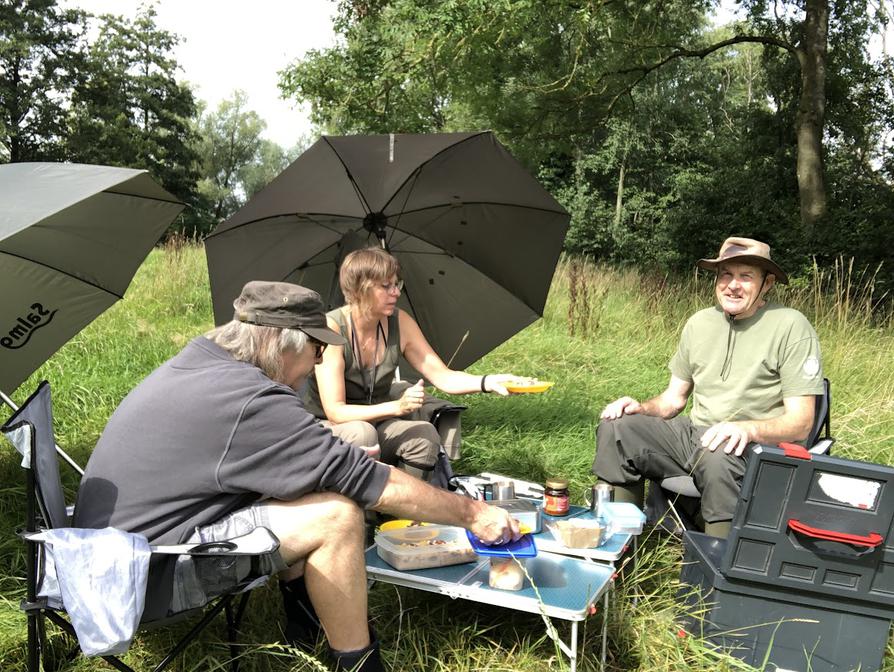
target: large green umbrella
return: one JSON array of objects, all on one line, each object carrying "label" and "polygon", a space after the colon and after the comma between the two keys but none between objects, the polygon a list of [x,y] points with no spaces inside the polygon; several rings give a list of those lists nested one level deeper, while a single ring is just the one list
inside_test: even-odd
[{"label": "large green umbrella", "polygon": [[67,341],[123,296],[139,265],[184,206],[142,170],[90,165],[53,163],[16,163],[0,165],[0,342],[0,391],[12,391]]},{"label": "large green umbrella", "polygon": [[205,240],[216,323],[232,319],[232,303],[248,280],[288,281],[314,288],[332,308],[343,302],[338,286],[337,266],[349,251],[373,244],[383,244],[401,263],[405,288],[399,306],[413,315],[436,351],[456,368],[464,368],[541,316],[570,217],[559,203],[518,163],[490,132],[472,133],[322,137],[234,215],[216,228]]}]

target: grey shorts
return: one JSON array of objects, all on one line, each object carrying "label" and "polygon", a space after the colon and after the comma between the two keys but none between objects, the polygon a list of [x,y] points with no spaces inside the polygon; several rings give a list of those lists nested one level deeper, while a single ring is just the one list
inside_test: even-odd
[{"label": "grey shorts", "polygon": [[[215,596],[223,594],[247,579],[256,578],[261,579],[288,568],[279,551],[258,557],[246,556],[209,556],[201,557],[179,556],[176,562],[170,612],[175,613],[204,605]],[[258,527],[270,527],[266,503],[260,503],[238,510],[209,525],[197,528],[186,542],[190,543],[221,541],[246,534]]]}]

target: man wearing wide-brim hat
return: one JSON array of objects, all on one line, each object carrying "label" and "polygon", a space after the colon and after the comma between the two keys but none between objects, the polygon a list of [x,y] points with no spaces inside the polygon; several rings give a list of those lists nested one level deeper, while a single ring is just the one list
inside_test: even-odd
[{"label": "man wearing wide-brim hat", "polygon": [[[800,312],[766,300],[766,295],[776,282],[787,284],[788,276],[771,258],[769,245],[754,239],[733,237],[725,239],[716,258],[698,260],[697,266],[714,272],[717,305],[694,314],[686,323],[676,352],[670,362],[671,379],[665,391],[642,403],[626,395],[607,405],[601,414],[593,472],[601,479],[616,486],[616,499],[642,504],[644,478],[659,480],[674,476],[691,475],[701,495],[701,513],[707,534],[726,537],[736,505],[750,445],[804,441],[813,425],[815,395],[823,394],[823,375],[817,334]],[[690,416],[680,416],[691,395],[693,401]]]},{"label": "man wearing wide-brim hat", "polygon": [[113,527],[145,535],[151,543],[169,544],[219,541],[244,534],[259,526],[270,528],[280,541],[280,548],[258,568],[248,562],[222,567],[216,558],[179,557],[176,561],[162,559],[150,568],[146,610],[156,616],[185,612],[249,577],[279,573],[287,619],[287,638],[312,644],[321,625],[333,652],[336,670],[378,672],[384,669],[376,640],[368,629],[363,508],[403,517],[466,527],[487,543],[520,539],[519,526],[504,509],[438,489],[369,457],[363,450],[342,442],[305,410],[297,392],[322,356],[327,344],[344,345],[346,340],[328,328],[319,294],[291,283],[254,281],[246,284],[236,302],[233,320],[190,342],[180,353],[160,366],[127,396],[112,416],[90,458],[79,489],[74,526],[92,528]]}]

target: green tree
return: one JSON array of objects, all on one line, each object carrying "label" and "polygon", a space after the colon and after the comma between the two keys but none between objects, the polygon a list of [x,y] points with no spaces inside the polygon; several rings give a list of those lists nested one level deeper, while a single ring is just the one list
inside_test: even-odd
[{"label": "green tree", "polygon": [[247,98],[243,91],[235,91],[229,99],[222,101],[214,111],[202,114],[197,125],[198,146],[201,168],[199,191],[204,200],[205,208],[200,233],[206,233],[233,213],[282,171],[290,160],[290,154],[277,144],[262,137],[266,124],[255,111],[246,109]]},{"label": "green tree", "polygon": [[574,0],[471,0],[432,3],[421,0],[343,1],[336,30],[343,39],[334,48],[312,54],[280,73],[283,94],[311,102],[315,122],[331,132],[441,131],[491,128],[573,212],[568,247],[618,261],[667,266],[688,263],[732,232],[763,237],[801,266],[813,255],[866,254],[866,249],[838,226],[844,200],[858,207],[845,218],[857,231],[884,229],[882,222],[870,223],[886,210],[891,188],[882,171],[892,163],[877,151],[892,127],[890,66],[871,62],[866,50],[867,37],[882,19],[867,0],[831,3],[827,0],[740,0],[748,19],[721,31],[710,29],[707,18],[713,2],[581,3]]},{"label": "green tree", "polygon": [[255,111],[246,110],[246,94],[242,91],[235,91],[231,98],[221,102],[215,111],[202,115],[199,124],[201,169],[202,173],[201,191],[212,201],[212,217],[216,223],[232,214],[244,200],[244,193],[240,179],[240,171],[259,157],[262,141],[261,134],[267,126]]},{"label": "green tree", "polygon": [[63,141],[67,133],[66,109],[81,66],[84,46],[85,14],[78,10],[61,10],[55,0],[0,0],[0,160],[11,161],[58,160],[64,157]]},{"label": "green tree", "polygon": [[[132,21],[116,16],[102,16],[98,39],[91,45],[85,69],[85,81],[75,89],[71,109],[71,132],[68,139],[68,152],[73,159],[84,162],[145,168],[171,192],[193,207],[197,204],[198,158],[192,122],[198,112],[191,89],[177,80],[178,65],[170,54],[180,38],[157,27],[155,9],[149,5]],[[188,216],[182,223],[189,228]]]},{"label": "green tree", "polygon": [[253,161],[243,166],[239,172],[239,178],[244,196],[246,200],[252,197],[268,184],[292,161],[309,146],[310,142],[306,141],[297,145],[290,150],[286,150],[276,143],[262,138],[259,149]]}]

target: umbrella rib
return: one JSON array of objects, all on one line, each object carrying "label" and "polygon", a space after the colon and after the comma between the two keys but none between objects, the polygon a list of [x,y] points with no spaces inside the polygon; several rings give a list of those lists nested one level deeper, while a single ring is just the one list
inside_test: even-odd
[{"label": "umbrella rib", "polygon": [[[418,179],[419,173],[418,168],[413,174],[413,184],[407,191],[406,197],[404,201],[404,206],[399,210],[394,223],[392,226],[392,231],[388,241],[389,244],[398,230],[398,226],[400,219],[405,212],[404,208],[412,193],[416,182]],[[386,250],[388,246],[386,243]]]},{"label": "umbrella rib", "polygon": [[442,149],[417,166],[416,168],[394,192],[387,202],[383,206],[382,211],[384,211],[399,192],[411,179],[415,179],[425,166],[446,151],[451,150],[464,143],[491,132],[489,131],[483,131],[460,140]]},{"label": "umbrella rib", "polygon": [[26,257],[5,251],[0,250],[0,254],[15,258],[38,265],[57,272],[63,275],[95,288],[110,295],[114,296],[118,299],[123,299],[123,296],[102,286],[90,281],[72,274],[60,268]]},{"label": "umbrella rib", "polygon": [[[244,222],[223,231],[213,231],[206,236],[205,239],[223,235],[239,229],[245,226],[251,225],[266,220],[289,216],[296,216],[311,219],[315,217],[333,217],[357,220],[362,222],[363,218],[355,215],[317,212],[313,213],[299,213],[281,213],[262,217]],[[325,226],[323,223],[314,221],[313,223],[321,226]],[[338,231],[334,229],[329,229],[337,233]]]},{"label": "umbrella rib", "polygon": [[342,166],[363,207],[368,214],[372,211],[365,197],[359,188],[353,176],[342,158],[336,149],[329,140],[328,136],[322,136],[322,138],[330,148]]},{"label": "umbrella rib", "polygon": [[116,191],[112,189],[107,189],[99,193],[105,193],[113,195],[122,196],[163,203],[185,206],[186,205],[182,201],[159,198],[158,197],[141,195],[119,191]]},{"label": "umbrella rib", "polygon": [[[567,215],[567,212],[558,210],[528,205],[516,204],[507,202],[495,201],[463,201],[461,205],[489,205],[510,207],[543,212],[561,215]],[[422,207],[412,210],[404,210],[400,214],[413,214],[439,208],[449,207],[451,205],[444,202],[440,204]]]},{"label": "umbrella rib", "polygon": [[[311,264],[306,262],[298,266],[293,268],[286,274],[282,277],[288,277],[296,271],[326,265],[333,262],[326,260]],[[314,257],[318,256],[327,250],[331,249],[339,245],[340,241],[339,240],[323,248],[316,253]],[[341,233],[334,229],[328,229],[335,233]]]},{"label": "umbrella rib", "polygon": [[[455,259],[486,278],[491,282],[513,295],[520,303],[529,309],[535,314],[542,317],[542,307],[539,311],[528,303],[516,295],[502,284],[493,278],[483,270],[457,254],[453,254],[442,250],[430,252],[422,251],[396,250],[391,253],[396,256],[403,254],[441,256],[449,257]],[[405,295],[410,302],[408,294],[409,289],[405,286]],[[413,239],[412,234],[407,234]]]}]

